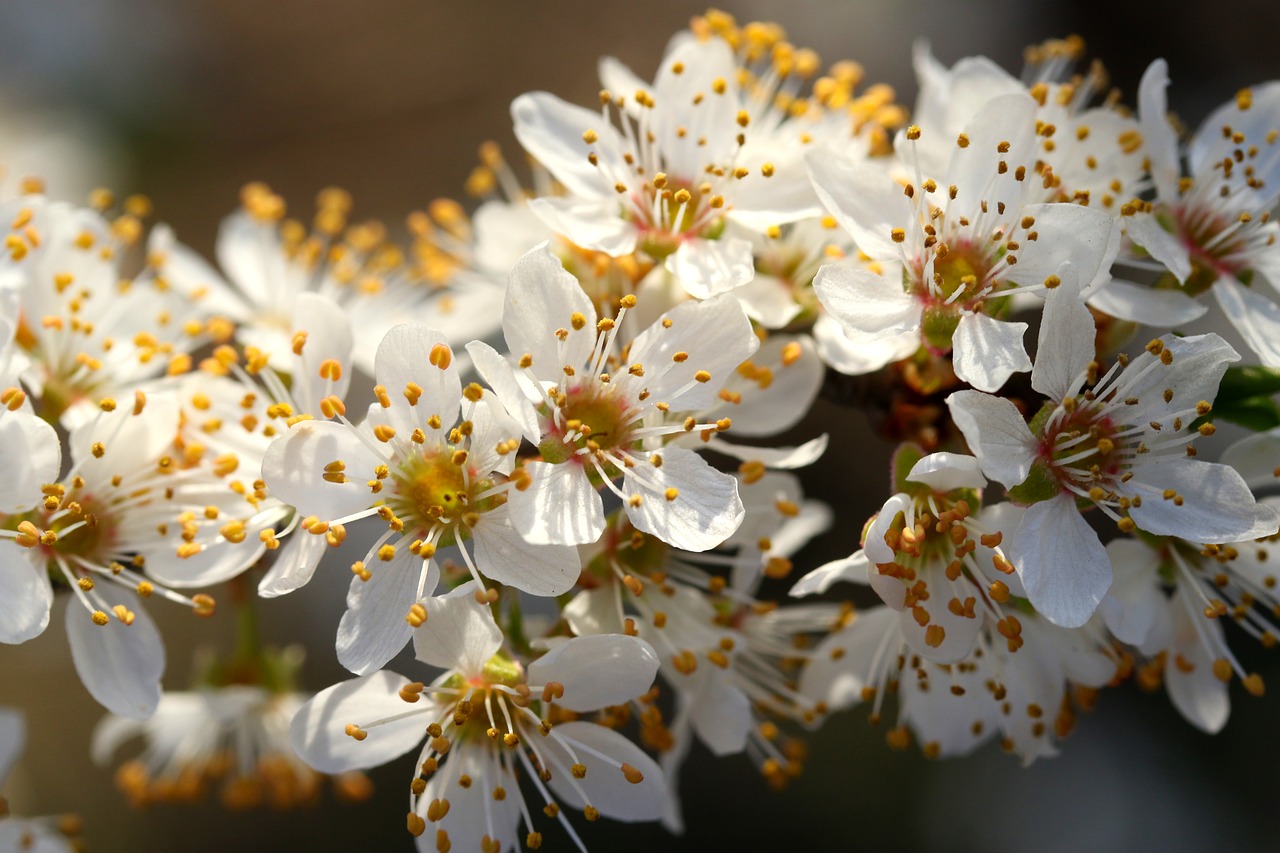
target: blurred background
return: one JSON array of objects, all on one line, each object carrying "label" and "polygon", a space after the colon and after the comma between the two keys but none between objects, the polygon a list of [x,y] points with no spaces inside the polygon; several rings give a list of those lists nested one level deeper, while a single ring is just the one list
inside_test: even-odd
[{"label": "blurred background", "polygon": [[[318,189],[337,184],[354,193],[356,218],[378,217],[394,227],[437,196],[459,196],[480,142],[493,138],[515,153],[507,106],[521,92],[543,88],[585,105],[595,102],[597,57],[612,54],[650,80],[669,37],[706,6],[674,0],[521,3],[484,0],[452,4],[402,0],[188,0],[45,0],[35,3],[0,2],[0,154],[7,197],[22,174],[42,174],[53,196],[80,200],[94,185],[147,195],[182,240],[209,256],[220,219],[236,206],[241,184],[264,180],[305,217]],[[744,757],[716,760],[697,748],[682,777],[687,833],[674,840],[656,826],[591,825],[584,839],[596,849],[838,848],[852,850],[1132,850],[1273,849],[1280,825],[1280,695],[1254,699],[1234,690],[1232,719],[1223,735],[1205,737],[1180,720],[1164,698],[1129,687],[1104,692],[1097,712],[1083,717],[1061,756],[1024,769],[993,746],[968,759],[939,763],[889,749],[859,711],[833,718],[813,739],[806,773],[783,793],[771,793]],[[943,63],[983,53],[1016,73],[1026,44],[1079,32],[1130,101],[1146,63],[1162,55],[1170,61],[1172,106],[1190,126],[1244,85],[1280,77],[1280,7],[1272,0],[1206,4],[1102,3],[810,0],[804,3],[722,2],[740,20],[778,20],[797,45],[815,48],[827,63],[850,57],[865,66],[868,82],[887,81],[907,106],[915,99],[910,50],[916,38],[927,38]],[[4,792],[21,815],[73,812],[84,817],[86,845],[93,851],[411,850],[403,818],[409,759],[372,773],[379,796],[355,807],[326,798],[316,808],[285,814],[257,811],[226,817],[216,804],[131,811],[112,784],[112,772],[88,761],[88,737],[103,712],[84,692],[70,664],[59,604],[46,635],[20,647],[0,646],[0,703],[24,710],[30,727],[26,753]],[[857,413],[823,401],[792,439],[831,432],[833,448],[804,478],[809,492],[835,508],[837,528],[801,555],[796,564],[809,567],[854,550],[856,532],[887,495],[881,462],[888,450]],[[304,591],[260,606],[269,641],[303,640],[311,651],[302,678],[314,690],[344,678],[331,645],[347,582],[346,570],[320,575]],[[170,656],[166,687],[185,689],[196,644],[231,644],[229,619],[194,624],[181,608],[155,606]],[[1280,691],[1277,661],[1243,640],[1241,658]],[[545,825],[549,847],[568,850],[569,840]]]}]

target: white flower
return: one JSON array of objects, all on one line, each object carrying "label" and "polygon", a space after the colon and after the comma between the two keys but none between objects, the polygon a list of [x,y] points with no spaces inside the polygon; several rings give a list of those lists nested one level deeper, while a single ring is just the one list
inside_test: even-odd
[{"label": "white flower", "polygon": [[[638,250],[659,261],[697,298],[706,298],[744,285],[753,275],[751,246],[747,240],[719,236],[729,219],[757,231],[804,216],[810,199],[777,198],[772,192],[776,164],[747,162],[742,148],[752,133],[750,114],[739,106],[734,59],[723,41],[687,41],[667,54],[653,86],[610,94],[602,115],[568,104],[545,92],[524,94],[511,104],[516,136],[568,191],[568,196],[534,199],[530,207],[546,224],[580,246],[618,256]],[[619,109],[621,129],[614,126],[608,112],[611,104]],[[635,78],[626,72],[627,85]]]},{"label": "white flower", "polygon": [[293,322],[296,300],[302,293],[317,292],[337,302],[348,315],[356,330],[354,361],[364,373],[372,373],[376,345],[384,333],[410,313],[421,309],[436,290],[423,281],[419,271],[407,264],[403,250],[387,241],[384,227],[375,221],[347,227],[352,198],[342,190],[328,189],[320,194],[312,233],[297,221],[283,221],[284,201],[261,184],[249,184],[241,192],[243,208],[225,219],[219,232],[215,253],[227,280],[196,254],[173,243],[153,247],[167,258],[171,280],[202,288],[222,313],[236,322],[236,340],[265,354],[274,368],[284,373],[292,369]]},{"label": "white flower", "polygon": [[601,319],[577,282],[544,247],[526,254],[512,272],[503,320],[506,343],[518,360],[519,372],[488,346],[477,342],[467,347],[476,365],[542,457],[523,466],[517,487],[509,493],[512,524],[532,542],[575,544],[593,543],[605,529],[603,502],[595,484],[599,481],[625,501],[626,511],[635,526],[681,548],[698,551],[716,546],[735,530],[743,514],[734,479],[712,468],[693,451],[665,442],[681,433],[698,431],[708,436],[729,426],[729,419],[703,423],[685,413],[709,409],[734,370],[755,351],[759,343],[739,305],[729,297],[678,305],[617,352],[618,328],[635,297],[625,297],[617,319]]},{"label": "white flower", "polygon": [[[208,472],[198,468],[182,469],[170,453],[177,430],[177,407],[174,399],[158,395],[148,401],[139,394],[132,408],[114,408],[70,432],[71,468],[60,482],[15,484],[16,493],[45,495],[31,509],[6,515],[0,547],[0,578],[27,577],[29,586],[1,604],[9,642],[43,631],[51,601],[49,578],[66,583],[77,600],[68,602],[66,624],[76,670],[93,697],[116,714],[138,718],[149,717],[160,697],[159,680],[166,658],[159,634],[138,599],[156,595],[192,608],[197,615],[212,615],[215,603],[208,595],[183,596],[152,582],[153,578],[179,577],[189,568],[194,575],[235,575],[256,558],[256,550],[237,548],[242,498]],[[43,608],[43,618],[30,618]]]},{"label": "white flower", "polygon": [[1190,442],[1198,435],[1212,434],[1212,424],[1191,430],[1192,421],[1209,412],[1220,379],[1237,354],[1217,335],[1179,338],[1170,335],[1154,340],[1133,360],[1122,358],[1100,378],[1094,360],[1094,323],[1071,282],[1064,282],[1048,299],[1031,386],[1049,399],[1030,426],[1009,400],[971,391],[956,392],[947,399],[951,414],[988,476],[1004,484],[1018,500],[1031,504],[1006,546],[1035,609],[1057,624],[1073,628],[1087,621],[1111,585],[1112,571],[1103,546],[1078,509],[1077,501],[1090,502],[1126,530],[1137,528],[1158,535],[1178,535],[1202,541],[1232,541],[1275,533],[1276,512],[1256,504],[1244,480],[1230,467],[1196,460]]},{"label": "white flower", "polygon": [[[913,651],[936,663],[954,663],[969,656],[988,617],[998,621],[1006,617],[1000,605],[1026,595],[1001,547],[1004,529],[1017,525],[1017,511],[1008,504],[977,510],[985,482],[975,458],[946,452],[922,456],[909,446],[900,449],[894,460],[901,490],[891,497],[866,529],[864,549],[844,560],[822,566],[800,580],[791,592],[792,597],[821,592],[838,579],[869,583],[888,606],[900,613],[900,631]],[[907,463],[913,464],[904,478],[900,471]]]},{"label": "white flower", "polygon": [[387,528],[353,569],[347,612],[338,630],[339,661],[361,675],[378,669],[405,646],[413,629],[405,617],[419,600],[433,592],[440,576],[435,559],[437,549],[455,544],[471,575],[479,581],[483,576],[536,595],[553,596],[568,591],[580,571],[576,551],[564,545],[527,543],[517,532],[508,498],[513,492],[508,481],[519,432],[479,386],[468,386],[464,395],[452,352],[441,333],[418,325],[401,325],[388,332],[379,347],[375,368],[377,400],[359,428],[342,418],[341,422],[303,420],[271,444],[263,461],[263,475],[273,495],[296,508],[306,535],[343,541],[347,523],[376,514]]},{"label": "white flower", "polygon": [[[1061,276],[1063,265],[1071,265],[1087,293],[1105,284],[1118,247],[1116,223],[1107,214],[1075,204],[1037,204],[1032,187],[1043,179],[1034,173],[1034,99],[1024,94],[1009,94],[988,101],[959,136],[945,173],[925,176],[916,168],[916,180],[904,188],[879,169],[833,154],[807,157],[812,179],[823,202],[878,269],[831,264],[820,269],[813,285],[820,300],[851,337],[887,341],[907,332],[918,332],[922,345],[938,352],[952,351],[956,376],[979,390],[997,391],[1012,374],[1032,367],[1022,340],[1027,324],[1005,321],[1009,296],[1042,292]],[[924,132],[913,126],[900,141],[899,156],[912,165],[912,145]]]},{"label": "white flower", "polygon": [[135,277],[127,277],[125,260],[140,238],[142,225],[127,214],[110,223],[97,211],[29,196],[8,203],[1,214],[9,224],[7,250],[0,262],[6,286],[15,296],[19,323],[17,341],[30,360],[22,378],[46,419],[71,428],[93,417],[95,405],[104,397],[127,396],[146,382],[167,373],[183,373],[190,365],[192,351],[211,340],[223,340],[231,334],[230,324],[210,316],[217,306],[200,287],[177,278],[159,244],[172,239],[161,225],[151,232],[146,265]]},{"label": "white flower", "polygon": [[[1136,667],[1141,684],[1153,687],[1163,681],[1172,703],[1187,720],[1206,732],[1217,732],[1225,725],[1230,709],[1228,685],[1234,675],[1251,695],[1262,696],[1265,686],[1261,674],[1247,671],[1228,646],[1222,623],[1228,621],[1270,648],[1280,634],[1273,623],[1280,601],[1276,593],[1280,554],[1275,551],[1276,535],[1234,543],[1203,545],[1172,537],[1115,540],[1106,546],[1117,576],[1112,591],[1099,609],[1112,633],[1147,659]],[[1264,499],[1266,506],[1277,508],[1280,499]]]},{"label": "white flower", "polygon": [[1128,238],[1151,260],[1135,259],[1133,263],[1169,270],[1175,287],[1117,291],[1117,297],[1127,297],[1106,309],[1125,319],[1170,325],[1192,321],[1207,309],[1193,299],[1211,289],[1223,312],[1266,366],[1280,366],[1280,309],[1273,291],[1280,287],[1280,225],[1270,219],[1280,196],[1280,83],[1274,82],[1240,92],[1235,100],[1217,109],[1203,123],[1186,149],[1189,176],[1182,178],[1176,133],[1165,117],[1166,63],[1157,59],[1144,75],[1139,93],[1143,133],[1147,138],[1152,179],[1156,190],[1154,201],[1126,205],[1123,223]]},{"label": "white flower", "polygon": [[897,694],[898,725],[887,732],[886,740],[894,749],[908,746],[912,730],[927,757],[948,757],[966,754],[990,738],[1000,734],[1003,748],[1020,756],[1024,763],[1056,754],[1056,740],[1068,734],[1074,721],[1074,712],[1067,698],[1067,686],[1102,687],[1114,678],[1118,661],[1097,624],[1074,630],[1059,628],[1029,613],[1014,621],[1015,629],[1002,626],[997,637],[990,622],[970,656],[951,665],[936,664],[908,652],[899,629],[901,622],[889,607],[876,607],[858,613],[847,627],[830,635],[813,649],[799,686],[803,693],[834,711],[863,702],[871,702],[870,721],[879,723],[886,697]]},{"label": "white flower", "polygon": [[577,714],[628,702],[647,690],[659,665],[652,649],[643,640],[622,636],[583,637],[557,643],[547,654],[524,667],[503,650],[503,636],[488,607],[476,601],[471,582],[446,595],[425,601],[428,616],[414,636],[418,660],[446,671],[427,686],[385,670],[328,688],[304,706],[294,719],[291,739],[298,754],[323,773],[378,766],[414,748],[427,735],[416,762],[407,825],[424,851],[440,847],[498,853],[518,847],[518,826],[524,821],[529,847],[542,843],[520,789],[517,771],[535,788],[548,816],[557,817],[576,842],[577,835],[561,813],[557,801],[582,810],[590,821],[602,815],[625,821],[655,820],[662,814],[664,794],[663,772],[636,746],[612,729],[586,721],[550,722],[554,705]]},{"label": "white flower", "polygon": [[[320,793],[321,777],[297,757],[289,743],[290,722],[308,697],[297,693],[274,693],[258,686],[232,685],[189,692],[165,692],[153,716],[144,721],[114,716],[103,718],[94,730],[92,748],[95,762],[105,766],[124,743],[140,737],[145,742],[141,754],[118,767],[115,783],[135,807],[171,802],[194,802],[204,797],[209,785],[218,785],[221,802],[229,808],[242,809],[266,804],[277,811],[316,803]],[[342,793],[359,794],[368,781],[352,777],[339,787]]]},{"label": "white flower", "polygon": [[1050,42],[1028,49],[1023,81],[1016,78],[985,57],[967,57],[946,69],[933,56],[927,43],[918,42],[912,55],[920,90],[911,120],[925,131],[917,148],[922,171],[932,174],[946,165],[950,144],[985,103],[996,97],[1016,93],[1030,95],[1038,105],[1032,117],[1036,134],[1036,172],[1044,178],[1034,190],[1039,200],[1071,202],[1118,212],[1120,205],[1143,189],[1145,150],[1138,123],[1109,100],[1094,108],[1088,105],[1106,92],[1106,74],[1097,63],[1084,74],[1071,73],[1084,50],[1079,38]]}]

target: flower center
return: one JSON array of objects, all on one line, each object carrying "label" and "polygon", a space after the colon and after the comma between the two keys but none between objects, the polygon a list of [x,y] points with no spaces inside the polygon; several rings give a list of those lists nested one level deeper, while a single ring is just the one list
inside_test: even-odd
[{"label": "flower center", "polygon": [[458,452],[447,447],[406,460],[395,474],[396,496],[390,503],[397,516],[427,527],[438,521],[447,521],[455,519],[470,506],[472,494],[469,474],[475,474],[464,470],[465,459],[461,464],[455,460]]},{"label": "flower center", "polygon": [[689,236],[714,237],[722,221],[718,212],[724,209],[724,199],[720,196],[711,196],[711,184],[697,186],[659,173],[650,181],[644,182],[632,197],[632,215],[643,232],[639,247],[651,257],[660,261],[677,250],[682,239]]},{"label": "flower center", "polygon": [[1039,458],[1061,483],[1087,488],[1105,481],[1112,481],[1120,475],[1125,457],[1122,434],[1124,427],[1113,422],[1109,415],[1100,415],[1092,406],[1065,408],[1066,414],[1045,432],[1040,441]]},{"label": "flower center", "polygon": [[625,448],[632,443],[632,428],[635,418],[630,416],[626,399],[602,383],[589,383],[570,387],[558,402],[563,424],[563,429],[555,430],[538,446],[545,460],[553,462],[565,461],[578,450],[586,448],[605,450],[619,447]]},{"label": "flower center", "polygon": [[1237,234],[1239,223],[1228,219],[1215,212],[1208,212],[1194,207],[1180,206],[1174,210],[1175,228],[1180,240],[1188,250],[1192,263],[1192,274],[1181,286],[1192,297],[1206,292],[1221,276],[1234,276],[1241,271],[1241,264],[1234,259],[1247,249],[1246,242],[1242,234]]}]

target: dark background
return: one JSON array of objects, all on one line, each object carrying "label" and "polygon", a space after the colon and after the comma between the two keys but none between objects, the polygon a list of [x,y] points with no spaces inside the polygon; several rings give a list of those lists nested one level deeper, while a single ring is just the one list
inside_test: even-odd
[{"label": "dark background", "polygon": [[[480,141],[496,138],[514,155],[507,105],[524,90],[546,89],[579,103],[594,103],[597,57],[614,54],[649,79],[670,36],[705,7],[695,2],[430,3],[419,0],[191,0],[130,0],[11,2],[0,2],[0,159],[17,172],[46,171],[52,194],[78,198],[94,184],[148,194],[182,240],[208,254],[220,219],[234,208],[243,182],[265,180],[305,217],[319,188],[336,184],[353,191],[356,217],[381,217],[394,225],[439,195],[458,197]],[[937,763],[889,750],[860,710],[836,717],[813,739],[808,771],[787,792],[771,794],[744,757],[715,760],[697,748],[681,780],[688,831],[676,841],[655,826],[592,825],[584,833],[589,846],[610,850],[797,847],[881,850],[1128,850],[1275,849],[1280,698],[1253,699],[1233,688],[1233,716],[1224,734],[1208,738],[1181,721],[1164,696],[1127,687],[1104,692],[1097,712],[1083,717],[1061,756],[1024,769],[993,746],[968,759]],[[982,52],[1016,73],[1025,44],[1079,32],[1130,99],[1146,64],[1161,55],[1170,61],[1172,107],[1191,125],[1242,86],[1280,76],[1275,44],[1280,12],[1274,2],[1096,4],[823,0],[803,3],[725,2],[738,19],[777,19],[797,45],[814,47],[827,63],[850,57],[864,64],[868,82],[888,81],[908,106],[914,101],[911,42],[925,36],[944,63]],[[59,602],[47,634],[21,647],[0,646],[0,703],[25,710],[31,730],[25,758],[5,789],[16,810],[24,814],[75,812],[86,818],[86,841],[93,851],[174,850],[411,850],[403,825],[408,759],[372,774],[382,796],[362,806],[322,805],[295,814],[254,812],[229,818],[215,805],[131,811],[112,785],[111,771],[90,765],[87,740],[102,711],[85,693],[71,668]],[[796,561],[808,567],[856,548],[851,535],[887,496],[886,446],[870,434],[862,415],[822,402],[794,438],[830,431],[834,443],[825,460],[804,474],[808,489],[834,507],[838,527]],[[277,643],[305,638],[311,653],[303,677],[315,689],[345,677],[331,650],[348,574],[321,571],[306,590],[261,606],[266,633]],[[168,639],[167,687],[185,688],[195,644],[229,642],[229,618],[193,625],[188,613],[158,603],[150,608]],[[1247,667],[1260,669],[1280,689],[1277,661],[1236,636]],[[50,127],[92,143],[56,168],[40,164],[75,144],[47,142]],[[547,846],[570,849],[548,820]]]}]

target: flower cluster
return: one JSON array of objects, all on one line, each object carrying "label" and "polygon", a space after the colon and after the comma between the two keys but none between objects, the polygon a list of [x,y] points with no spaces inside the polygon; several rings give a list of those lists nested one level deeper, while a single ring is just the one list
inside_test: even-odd
[{"label": "flower cluster", "polygon": [[[324,190],[311,224],[287,218],[283,199],[253,184],[219,233],[214,266],[148,219],[147,201],[97,193],[86,208],[28,193],[5,203],[0,280],[0,466],[8,480],[0,521],[0,641],[20,644],[42,633],[60,596],[75,666],[88,692],[112,714],[96,734],[99,761],[139,734],[147,745],[116,777],[135,804],[192,799],[216,782],[228,806],[313,802],[327,773],[345,798],[370,794],[361,771],[414,752],[405,825],[421,849],[502,851],[542,845],[541,812],[582,848],[590,836],[572,816],[683,825],[677,778],[695,740],[719,755],[745,753],[774,786],[801,772],[800,736],[839,709],[866,702],[873,722],[897,709],[887,742],[952,757],[995,737],[1025,762],[1051,754],[1103,686],[1161,686],[1191,723],[1212,732],[1226,723],[1229,682],[1264,691],[1227,646],[1238,630],[1275,645],[1277,504],[1263,495],[1280,475],[1280,306],[1280,248],[1270,216],[1280,196],[1280,83],[1242,91],[1184,143],[1165,114],[1167,66],[1152,62],[1131,111],[1101,92],[1098,72],[1072,73],[1084,47],[1075,38],[1036,47],[1021,79],[979,57],[946,68],[922,48],[915,57],[921,92],[913,114],[848,61],[825,67],[774,24],[740,24],[713,10],[674,37],[651,83],[606,58],[597,109],[534,91],[511,104],[515,136],[534,162],[530,189],[490,143],[466,186],[484,201],[471,217],[449,200],[409,216],[405,243],[377,223],[353,223],[346,193]],[[846,374],[893,452],[890,496],[838,561],[796,572],[807,542],[835,525],[829,508],[804,496],[796,470],[859,484],[859,473],[824,469],[825,434],[785,447],[775,437],[802,423],[830,373]],[[261,648],[252,599],[285,596],[332,570],[350,580],[333,647],[353,679],[305,695],[289,655]],[[218,584],[241,619],[236,652],[204,665],[193,693],[162,692],[164,642],[142,603],[155,597],[211,618]],[[1209,290],[1261,367],[1245,367],[1227,339],[1194,328]],[[1256,432],[1214,463],[1197,455],[1224,419]],[[870,587],[861,609],[835,599],[843,581]],[[1146,346],[1128,346],[1138,322],[1158,329]],[[423,674],[398,673],[408,647]]]}]

